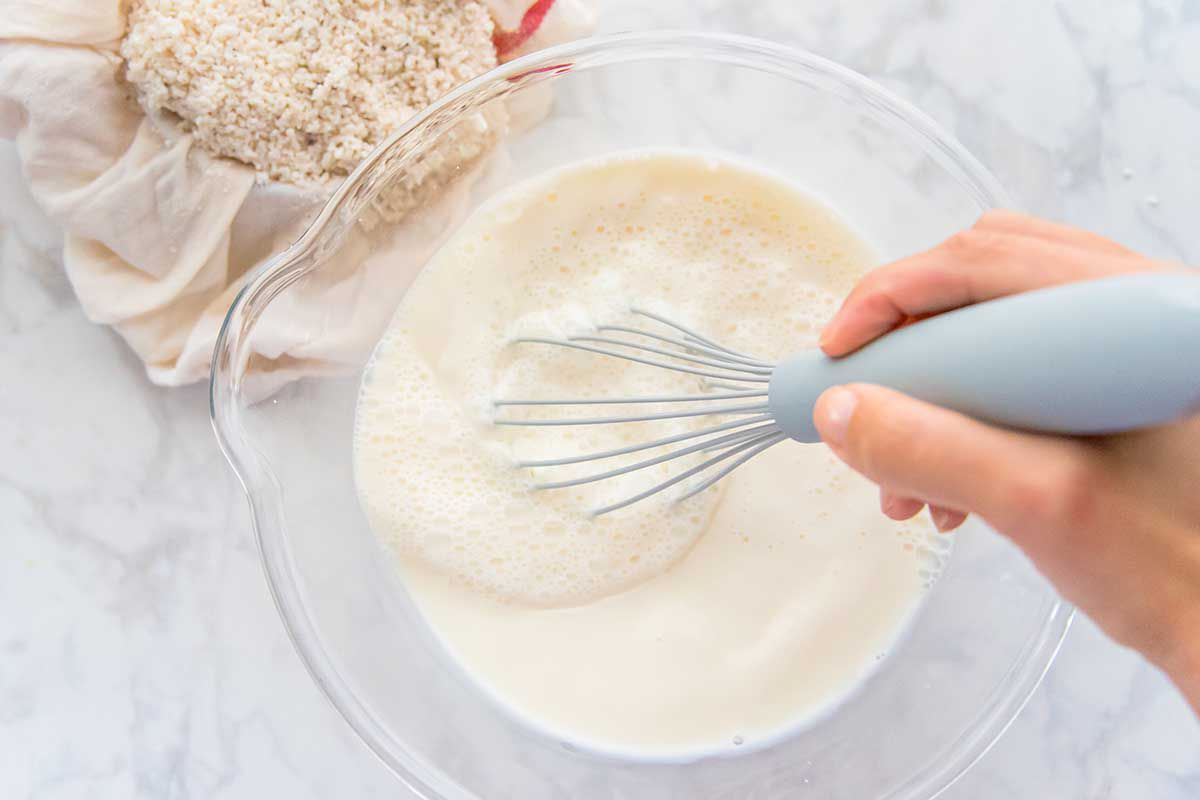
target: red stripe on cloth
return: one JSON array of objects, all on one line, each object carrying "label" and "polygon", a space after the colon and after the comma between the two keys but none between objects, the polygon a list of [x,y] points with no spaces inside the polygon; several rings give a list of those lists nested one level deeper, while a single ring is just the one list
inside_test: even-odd
[{"label": "red stripe on cloth", "polygon": [[502,58],[522,46],[531,37],[536,33],[556,0],[537,0],[527,10],[523,16],[518,27],[514,30],[505,30],[497,28],[493,34],[493,44],[497,53],[498,57]]}]

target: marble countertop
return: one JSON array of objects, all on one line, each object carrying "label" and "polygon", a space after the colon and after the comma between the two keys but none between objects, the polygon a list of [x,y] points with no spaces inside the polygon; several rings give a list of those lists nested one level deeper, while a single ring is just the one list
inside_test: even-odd
[{"label": "marble countertop", "polygon": [[[116,335],[85,320],[57,261],[57,236],[23,194],[10,144],[0,148],[0,467],[0,798],[360,798],[408,796],[320,696],[291,649],[271,603],[252,542],[244,496],[213,441],[203,386],[168,391],[152,386]],[[741,32],[803,46],[868,74],[932,114],[990,167],[1024,208],[1108,234],[1152,255],[1200,264],[1200,3],[1195,0],[1012,0],[899,0],[731,2],[727,0],[603,0],[602,30],[684,27]],[[1047,679],[1001,741],[945,798],[1151,798],[1171,800],[1200,797],[1200,725],[1169,683],[1137,656],[1110,643],[1086,620],[1078,621]]]}]

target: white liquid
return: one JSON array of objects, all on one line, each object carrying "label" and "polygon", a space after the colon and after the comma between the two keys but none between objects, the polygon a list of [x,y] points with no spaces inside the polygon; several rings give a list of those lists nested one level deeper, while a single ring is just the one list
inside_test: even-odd
[{"label": "white liquid", "polygon": [[[698,462],[703,456],[572,489],[529,492],[529,483],[596,473],[621,462],[530,470],[513,469],[514,461],[599,451],[714,424],[712,419],[576,428],[506,428],[489,424],[493,399],[691,394],[700,391],[698,378],[544,345],[507,344],[515,336],[564,336],[604,323],[647,325],[624,312],[632,304],[660,312],[743,352],[772,361],[814,343],[819,327],[874,259],[868,248],[827,209],[772,177],[700,156],[657,153],[577,165],[516,188],[477,212],[420,273],[372,359],[356,417],[355,468],[360,493],[373,529],[392,548],[410,594],[447,648],[474,679],[522,717],[585,747],[653,758],[675,758],[762,743],[829,710],[855,689],[894,643],[944,559],[946,546],[925,521],[895,524],[878,513],[875,490],[817,445],[779,444],[696,498],[673,504],[671,492],[593,520],[585,511],[640,491]],[[632,412],[622,407],[506,409],[505,416],[592,416]]]}]

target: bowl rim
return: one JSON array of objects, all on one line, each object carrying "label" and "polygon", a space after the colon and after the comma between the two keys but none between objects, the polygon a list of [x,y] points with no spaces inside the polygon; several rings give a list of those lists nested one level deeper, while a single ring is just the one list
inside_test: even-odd
[{"label": "bowl rim", "polygon": [[[336,189],[300,236],[287,248],[250,271],[226,313],[214,346],[209,389],[209,413],[218,443],[247,496],[254,537],[271,596],[297,655],[323,695],[374,755],[419,798],[475,798],[430,763],[386,745],[393,738],[335,670],[298,591],[295,568],[282,526],[269,524],[277,514],[280,488],[264,458],[242,432],[237,404],[245,358],[245,333],[272,297],[313,267],[312,257],[329,225],[393,148],[413,132],[482,89],[544,74],[552,76],[570,71],[582,62],[585,68],[611,63],[698,59],[743,66],[795,79],[801,72],[817,73],[843,90],[868,100],[875,111],[898,120],[907,132],[922,139],[944,158],[940,164],[956,174],[986,206],[1010,206],[1007,195],[988,169],[931,118],[906,101],[860,73],[800,48],[742,35],[681,30],[659,30],[588,37],[527,54],[503,64],[459,86],[409,120],[375,148]],[[1015,655],[1013,665],[960,739],[949,744],[879,800],[930,800],[942,794],[990,750],[1021,712],[1051,666],[1070,628],[1076,609],[1051,592],[1041,627]]]}]

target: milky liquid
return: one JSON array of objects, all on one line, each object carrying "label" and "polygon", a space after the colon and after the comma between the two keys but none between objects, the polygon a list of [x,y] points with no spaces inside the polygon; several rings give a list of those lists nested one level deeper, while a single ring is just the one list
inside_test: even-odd
[{"label": "milky liquid", "polygon": [[[782,442],[699,496],[673,503],[690,484],[597,519],[585,512],[631,495],[700,462],[703,455],[580,487],[533,492],[532,482],[583,476],[623,462],[516,470],[515,461],[602,451],[715,424],[706,418],[610,426],[519,428],[490,425],[496,398],[605,397],[693,394],[703,390],[700,378],[545,345],[512,344],[511,339],[593,333],[597,324],[647,324],[627,313],[635,305],[674,318],[736,350],[772,361],[814,344],[820,327],[875,256],[833,212],[775,178],[711,157],[676,153],[645,153],[571,166],[517,187],[480,209],[431,260],[411,287],[368,367],[356,417],[354,474],[371,527],[394,554],[406,587],[443,644],[475,680],[521,717],[584,747],[654,758],[675,758],[765,742],[824,713],[850,694],[894,644],[946,556],[946,544],[923,519],[898,524],[881,517],[874,489],[819,446]],[[630,406],[505,409],[505,416],[591,416],[631,412]]]}]

